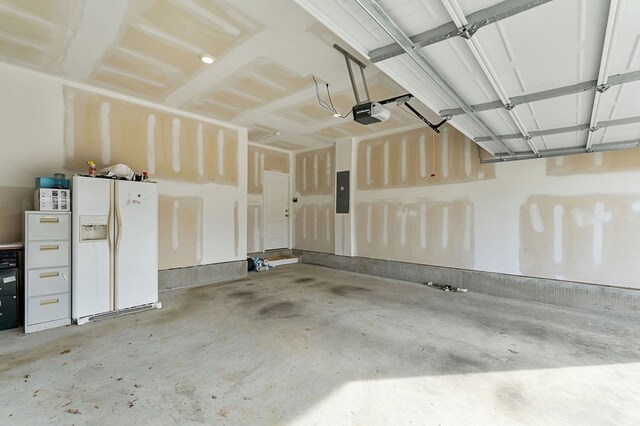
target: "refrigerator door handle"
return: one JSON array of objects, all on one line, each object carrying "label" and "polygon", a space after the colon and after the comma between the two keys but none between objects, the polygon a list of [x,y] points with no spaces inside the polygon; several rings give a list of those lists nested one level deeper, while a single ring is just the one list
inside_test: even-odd
[{"label": "refrigerator door handle", "polygon": [[114,234],[114,206],[115,202],[114,187],[115,186],[114,182],[110,182],[109,189],[109,201],[110,199],[109,208],[108,233],[109,253],[109,309],[114,309],[114,299],[115,287],[114,281],[115,277],[114,270],[114,263],[115,259],[114,254],[115,247]]},{"label": "refrigerator door handle", "polygon": [[122,218],[120,209],[119,190],[118,186],[116,181],[115,194],[115,204],[114,202],[116,220],[117,228],[117,233],[115,245],[114,258],[115,259],[114,266],[114,285],[115,289],[114,294],[114,307],[119,306],[119,282],[118,278],[119,274],[119,257],[120,245],[122,234]]}]

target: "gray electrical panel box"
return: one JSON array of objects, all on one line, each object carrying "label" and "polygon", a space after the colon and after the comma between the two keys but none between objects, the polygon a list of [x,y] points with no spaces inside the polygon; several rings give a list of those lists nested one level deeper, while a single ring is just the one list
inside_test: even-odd
[{"label": "gray electrical panel box", "polygon": [[350,171],[343,171],[337,172],[336,187],[336,213],[341,214],[345,214],[349,213],[349,193]]}]

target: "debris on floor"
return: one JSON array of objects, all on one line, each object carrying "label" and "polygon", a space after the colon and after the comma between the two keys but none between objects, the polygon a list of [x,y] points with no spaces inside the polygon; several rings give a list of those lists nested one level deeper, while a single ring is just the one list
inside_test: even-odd
[{"label": "debris on floor", "polygon": [[255,271],[259,272],[266,271],[275,267],[275,266],[271,265],[267,259],[263,259],[257,256],[255,258],[247,257],[248,267],[248,271]]},{"label": "debris on floor", "polygon": [[430,282],[425,283],[429,286],[448,292],[467,292],[467,289],[457,287],[449,285],[444,284],[440,284],[434,283],[430,281]]}]

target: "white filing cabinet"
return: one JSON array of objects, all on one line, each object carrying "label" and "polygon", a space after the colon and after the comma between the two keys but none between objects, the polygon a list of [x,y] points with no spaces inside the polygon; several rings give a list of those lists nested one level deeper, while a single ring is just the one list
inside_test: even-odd
[{"label": "white filing cabinet", "polygon": [[70,244],[71,230],[71,212],[48,212],[26,211],[25,217],[25,333],[71,324],[70,304],[71,272],[71,248]]}]

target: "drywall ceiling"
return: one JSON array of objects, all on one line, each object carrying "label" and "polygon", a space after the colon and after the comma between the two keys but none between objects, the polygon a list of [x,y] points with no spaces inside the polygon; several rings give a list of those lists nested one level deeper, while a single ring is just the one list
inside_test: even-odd
[{"label": "drywall ceiling", "polygon": [[[332,47],[333,43],[345,43],[291,0],[256,1],[252,0],[120,0],[98,1],[62,0],[0,0],[0,60],[72,80],[98,86],[247,127],[251,141],[287,150],[300,150],[325,146],[341,138],[421,125],[420,121],[395,107],[390,121],[370,126],[362,126],[348,119],[336,118],[318,105],[312,75],[328,83],[340,113],[347,113],[355,102],[351,90],[343,56]],[[373,99],[379,100],[405,93],[404,89],[374,66],[369,66],[366,71]],[[205,65],[199,59],[200,53],[215,57],[214,64]],[[438,117],[416,101],[416,106],[426,115],[434,120]]]},{"label": "drywall ceiling", "polygon": [[452,124],[496,157],[496,161],[531,158],[638,146],[640,133],[640,2],[635,0],[329,0],[320,2],[312,0],[294,0],[428,106],[442,115],[453,115]]}]

